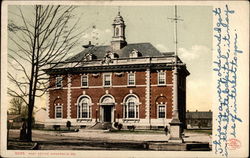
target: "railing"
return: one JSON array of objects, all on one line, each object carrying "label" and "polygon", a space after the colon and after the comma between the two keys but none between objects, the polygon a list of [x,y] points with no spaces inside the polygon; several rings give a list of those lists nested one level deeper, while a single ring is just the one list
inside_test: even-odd
[{"label": "railing", "polygon": [[172,56],[168,57],[152,57],[134,58],[125,58],[121,59],[117,58],[112,59],[107,63],[106,63],[101,60],[84,61],[74,62],[66,62],[54,64],[52,64],[46,68],[50,68],[56,65],[55,69],[56,68],[64,68],[81,67],[87,67],[98,66],[119,65],[136,64],[142,64],[159,63],[165,63],[171,65],[174,63],[174,57]]}]

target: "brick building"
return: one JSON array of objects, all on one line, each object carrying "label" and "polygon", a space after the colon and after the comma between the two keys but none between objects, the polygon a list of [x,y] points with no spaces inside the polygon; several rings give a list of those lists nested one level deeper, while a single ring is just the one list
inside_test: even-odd
[{"label": "brick building", "polygon": [[[119,12],[113,23],[113,35],[111,45],[105,46],[95,46],[90,43],[83,46],[84,50],[78,54],[68,59],[54,68],[45,70],[50,77],[50,88],[47,93],[48,97],[47,102],[47,106],[48,118],[46,122],[46,126],[59,125],[66,125],[66,121],[71,121],[71,125],[82,127],[93,126],[99,122],[117,122],[122,123],[124,127],[132,125],[138,128],[161,127],[168,125],[172,118],[173,108],[173,71],[173,67],[176,59],[173,53],[165,53],[159,52],[151,43],[127,43],[125,36],[125,23]],[[178,58],[178,99],[179,119],[185,124],[186,98],[186,78],[189,74],[184,63]]]}]

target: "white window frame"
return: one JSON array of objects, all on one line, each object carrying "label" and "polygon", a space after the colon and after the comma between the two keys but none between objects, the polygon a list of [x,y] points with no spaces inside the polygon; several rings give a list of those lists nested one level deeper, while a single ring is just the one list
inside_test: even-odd
[{"label": "white window frame", "polygon": [[[166,104],[158,104],[157,107],[157,118],[162,119],[166,119],[167,113],[167,109]],[[160,106],[164,106],[165,112],[165,116],[164,117],[160,117],[159,115],[160,111]]]},{"label": "white window frame", "polygon": [[[56,79],[55,84],[56,88],[62,88],[63,86],[63,77],[61,76],[60,76],[56,77]],[[60,81],[60,86],[58,86],[58,80],[61,80]],[[59,78],[60,78],[61,79],[59,79]]]},{"label": "white window frame", "polygon": [[[127,81],[127,85],[130,86],[135,86],[136,84],[136,74],[133,72],[129,72],[131,73],[128,73]],[[133,75],[134,77],[134,79],[133,84],[130,84],[130,75]]]},{"label": "white window frame", "polygon": [[[158,71],[158,75],[157,80],[158,85],[166,85],[166,72],[161,70],[162,71]],[[160,83],[160,78],[161,74],[164,74],[164,83]]]},{"label": "white window frame", "polygon": [[[90,98],[86,96],[82,96],[84,97],[81,97],[77,104],[77,118],[80,119],[90,119],[92,116],[92,104]],[[83,109],[82,104],[81,106],[82,100],[86,99],[84,98],[88,99],[87,108],[87,117],[83,117],[82,113]]]},{"label": "white window frame", "polygon": [[[123,118],[126,119],[137,119],[141,118],[139,116],[139,111],[140,113],[138,98],[133,95],[130,95],[126,97],[126,100],[123,107]],[[129,99],[130,97],[134,97],[135,98],[134,101],[135,101],[134,104],[134,117],[129,117],[129,107],[128,102],[129,104]]]},{"label": "white window frame", "polygon": [[[55,104],[55,119],[62,119],[63,117],[63,106],[61,104],[57,104],[56,106]],[[57,117],[57,108],[61,108],[61,117]]]},{"label": "white window frame", "polygon": [[[89,86],[89,82],[88,75],[84,74],[85,75],[81,75],[81,87],[86,88]],[[87,81],[87,85],[84,86],[83,83],[83,77],[86,77]]]},{"label": "white window frame", "polygon": [[[110,73],[104,73],[103,76],[103,86],[106,87],[111,87],[112,85],[112,74]],[[111,76],[109,77],[110,79],[110,85],[105,85],[105,76],[107,75]]]}]

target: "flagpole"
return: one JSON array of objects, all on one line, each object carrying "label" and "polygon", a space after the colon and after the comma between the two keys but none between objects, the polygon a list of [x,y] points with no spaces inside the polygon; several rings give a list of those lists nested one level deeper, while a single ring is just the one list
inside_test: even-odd
[{"label": "flagpole", "polygon": [[173,98],[173,117],[170,123],[170,135],[169,142],[176,143],[183,143],[183,140],[181,132],[182,131],[181,128],[182,124],[179,119],[178,101],[178,33],[178,24],[177,26],[178,20],[182,20],[180,19],[178,19],[177,12],[177,7],[175,4],[175,17],[173,18],[169,18],[174,21],[175,21],[175,43],[175,52],[174,61],[175,59],[173,74]]}]

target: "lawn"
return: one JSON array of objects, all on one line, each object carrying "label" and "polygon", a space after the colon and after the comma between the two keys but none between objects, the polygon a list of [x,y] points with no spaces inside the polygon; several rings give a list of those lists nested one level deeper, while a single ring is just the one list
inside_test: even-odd
[{"label": "lawn", "polygon": [[165,134],[165,131],[161,130],[119,130],[121,131],[117,130],[109,130],[111,131],[107,131],[107,133],[119,133],[134,134]]},{"label": "lawn", "polygon": [[212,135],[212,130],[203,130],[197,129],[193,130],[189,129],[185,129],[185,132],[188,133],[203,133],[208,135]]}]

